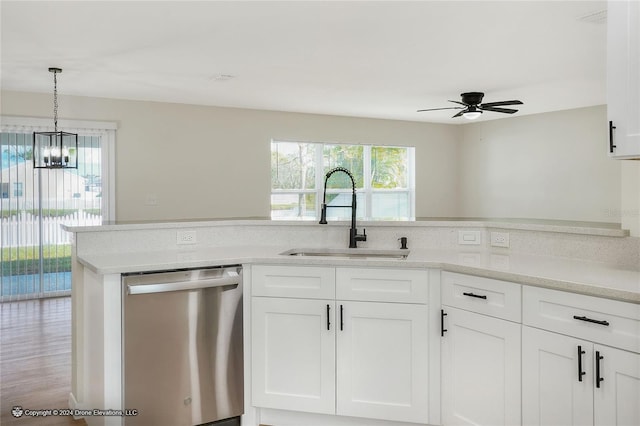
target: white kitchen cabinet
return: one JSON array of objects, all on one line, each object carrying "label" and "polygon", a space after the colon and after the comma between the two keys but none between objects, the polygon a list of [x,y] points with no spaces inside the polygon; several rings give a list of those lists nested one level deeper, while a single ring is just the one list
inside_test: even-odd
[{"label": "white kitchen cabinet", "polygon": [[594,348],[594,357],[599,356],[599,376],[596,371],[595,380],[602,379],[594,392],[594,414],[596,426],[613,425],[621,426],[626,425],[640,425],[640,354],[633,353],[596,344]]},{"label": "white kitchen cabinet", "polygon": [[442,275],[442,304],[478,313],[519,323],[521,319],[521,285],[510,282],[444,271]]},{"label": "white kitchen cabinet", "polygon": [[[359,292],[369,294],[374,301],[320,299],[315,296],[331,294],[331,290],[307,293],[312,299],[288,297],[290,287],[295,295],[300,293],[299,279],[305,284],[303,288],[321,288],[325,286],[307,283],[333,283],[327,268],[309,268],[278,266],[259,267],[252,271],[252,283],[257,283],[252,296],[252,404],[257,407],[418,423],[426,424],[428,420],[428,308],[426,304],[426,292],[414,291],[418,284],[427,287],[427,271],[340,268],[335,283],[339,293],[351,297]],[[394,300],[403,298],[414,303],[379,303],[380,294],[401,289],[404,295],[394,295]],[[386,280],[407,284],[406,289],[414,289],[405,293],[404,287],[392,288]],[[284,277],[281,284],[275,276]]]},{"label": "white kitchen cabinet", "polygon": [[547,425],[584,426],[593,424],[593,343],[562,335],[524,326],[522,340],[522,406],[523,425]]},{"label": "white kitchen cabinet", "polygon": [[335,340],[334,301],[261,297],[253,297],[252,302],[252,401],[255,406],[334,414],[335,410]]},{"label": "white kitchen cabinet", "polygon": [[633,352],[640,353],[640,305],[567,292],[530,286],[523,286],[523,324],[599,343]]},{"label": "white kitchen cabinet", "polygon": [[341,415],[423,423],[427,423],[428,377],[427,306],[383,303],[338,301],[337,314],[340,318],[337,325],[337,414]]},{"label": "white kitchen cabinet", "polygon": [[640,305],[553,290],[525,286],[523,294],[523,422],[527,425],[640,425]]},{"label": "white kitchen cabinet", "polygon": [[599,426],[612,425],[626,426],[640,425],[640,355],[633,353],[554,333],[525,326],[523,330],[523,376],[523,425],[573,425],[578,426],[595,425]]},{"label": "white kitchen cabinet", "polygon": [[335,268],[306,266],[301,267],[276,265],[252,265],[253,272],[252,285],[252,296],[281,297],[311,299],[335,299]]},{"label": "white kitchen cabinet", "polygon": [[443,323],[445,332],[442,341],[441,367],[442,371],[442,419],[444,425],[517,425],[521,423],[521,324],[455,308],[444,306],[445,317]]},{"label": "white kitchen cabinet", "polygon": [[608,0],[607,25],[607,95],[609,130],[609,153],[610,157],[619,159],[640,158],[640,3],[636,0]]},{"label": "white kitchen cabinet", "polygon": [[392,302],[416,304],[426,304],[428,299],[427,273],[423,270],[374,269],[350,268],[336,268],[336,298],[342,300]]}]

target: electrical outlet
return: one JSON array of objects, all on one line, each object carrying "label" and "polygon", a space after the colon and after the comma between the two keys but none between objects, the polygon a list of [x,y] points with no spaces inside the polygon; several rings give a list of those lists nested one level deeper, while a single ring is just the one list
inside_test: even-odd
[{"label": "electrical outlet", "polygon": [[509,233],[505,232],[491,232],[490,237],[491,242],[491,246],[496,247],[503,247],[508,248],[509,246]]},{"label": "electrical outlet", "polygon": [[190,231],[177,231],[177,244],[180,245],[192,244],[196,244],[196,231],[192,230],[188,230]]},{"label": "electrical outlet", "polygon": [[158,198],[156,194],[147,194],[144,201],[145,205],[150,206],[157,206],[158,204]]}]

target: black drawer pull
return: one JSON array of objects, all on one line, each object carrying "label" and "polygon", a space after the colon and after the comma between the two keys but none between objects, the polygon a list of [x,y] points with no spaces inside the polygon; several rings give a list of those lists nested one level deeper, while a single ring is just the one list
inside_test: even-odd
[{"label": "black drawer pull", "polygon": [[577,320],[593,323],[605,326],[609,326],[610,325],[608,321],[602,320],[597,320],[589,318],[585,316],[578,316],[574,315],[573,318]]},{"label": "black drawer pull", "polygon": [[612,153],[614,152],[614,148],[618,147],[613,143],[614,136],[613,135],[614,128],[615,129],[617,128],[614,126],[612,121],[609,121],[609,152]]},{"label": "black drawer pull", "polygon": [[582,357],[585,353],[580,345],[578,345],[577,349],[578,351],[578,355],[577,353],[578,359],[578,381],[582,383],[582,377],[587,373],[582,370]]},{"label": "black drawer pull", "polygon": [[344,326],[343,315],[343,305],[340,305],[340,330],[342,331]]},{"label": "black drawer pull", "polygon": [[328,304],[326,305],[327,323],[327,330],[330,330],[330,324],[331,326],[330,319],[330,305]]},{"label": "black drawer pull", "polygon": [[596,351],[596,388],[600,388],[600,382],[604,381],[604,378],[601,377],[600,368],[600,361],[604,359],[604,357],[600,355],[600,351]]},{"label": "black drawer pull", "polygon": [[485,295],[478,295],[473,293],[467,292],[463,292],[463,295],[476,298],[483,299],[487,299],[487,296]]},{"label": "black drawer pull", "polygon": [[444,317],[448,315],[448,314],[444,312],[445,311],[441,309],[441,337],[443,337],[445,332],[449,331],[448,330],[444,328]]}]

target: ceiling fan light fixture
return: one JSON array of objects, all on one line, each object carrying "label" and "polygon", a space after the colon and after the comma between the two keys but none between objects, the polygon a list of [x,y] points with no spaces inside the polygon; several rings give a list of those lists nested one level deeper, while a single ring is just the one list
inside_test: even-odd
[{"label": "ceiling fan light fixture", "polygon": [[507,108],[503,108],[503,106],[517,105],[521,105],[524,103],[519,100],[510,100],[482,103],[484,92],[466,92],[461,94],[461,101],[448,100],[457,105],[453,107],[422,109],[416,111],[420,112],[442,110],[459,110],[452,118],[457,118],[463,116],[469,120],[473,120],[479,118],[485,110],[486,111],[508,114],[513,114],[519,111],[517,109]]},{"label": "ceiling fan light fixture", "polygon": [[482,115],[482,111],[474,109],[475,110],[470,110],[463,113],[463,117],[470,120],[474,120],[478,118]]}]

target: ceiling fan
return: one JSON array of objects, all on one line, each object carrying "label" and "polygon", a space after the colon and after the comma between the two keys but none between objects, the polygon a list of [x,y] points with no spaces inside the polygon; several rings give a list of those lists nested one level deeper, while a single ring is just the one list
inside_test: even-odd
[{"label": "ceiling fan", "polygon": [[515,105],[520,105],[524,103],[518,100],[501,101],[497,102],[481,103],[485,93],[479,92],[468,92],[461,94],[462,102],[449,100],[451,102],[463,105],[454,107],[425,109],[416,111],[418,112],[453,109],[460,109],[460,111],[451,118],[462,116],[468,119],[475,119],[481,116],[484,111],[490,111],[509,114],[513,114],[519,110],[508,108],[499,108],[500,106]]}]

